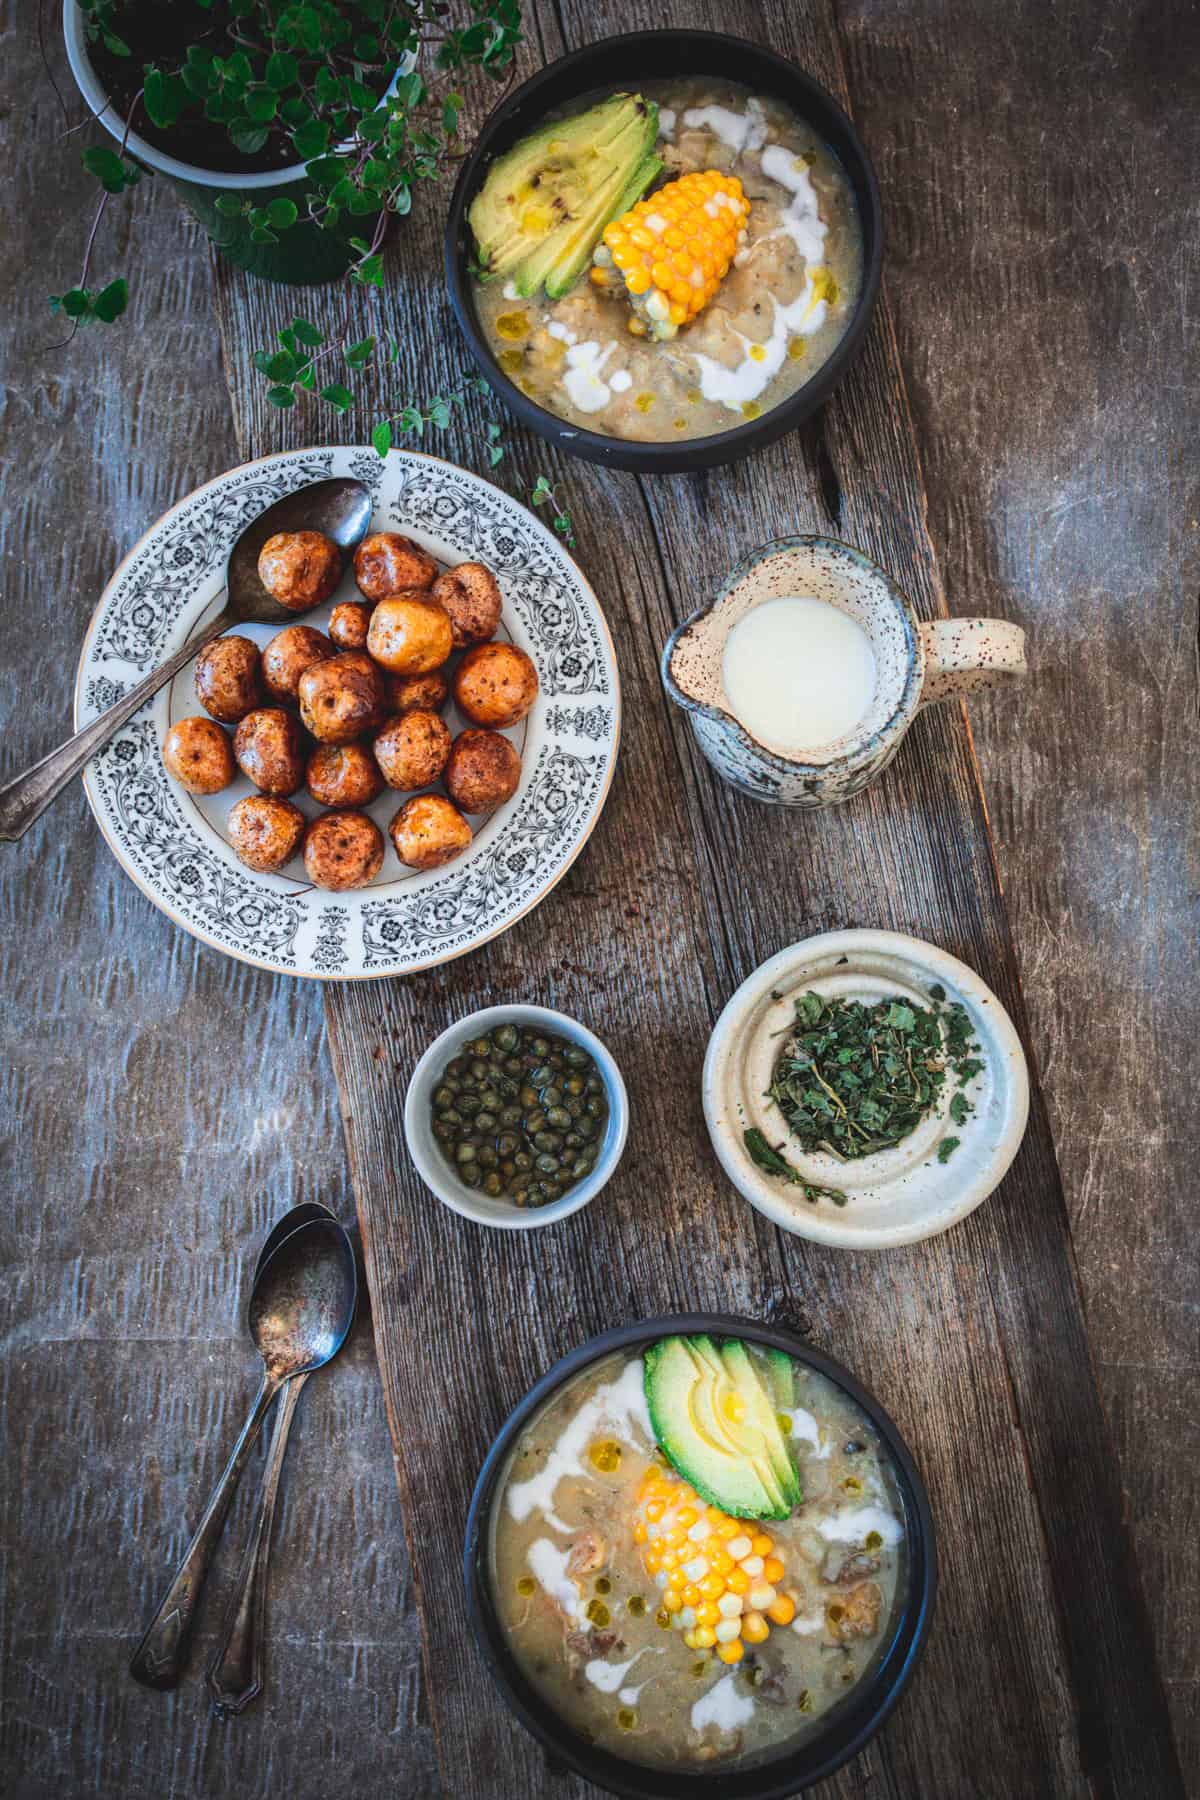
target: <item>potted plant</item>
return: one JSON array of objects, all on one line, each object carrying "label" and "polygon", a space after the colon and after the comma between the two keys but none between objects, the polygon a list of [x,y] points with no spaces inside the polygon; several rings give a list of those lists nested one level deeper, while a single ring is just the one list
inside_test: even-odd
[{"label": "potted plant", "polygon": [[[416,183],[433,178],[456,149],[460,95],[432,95],[416,65],[423,47],[435,45],[438,69],[478,66],[494,75],[508,70],[519,37],[520,0],[469,0],[470,20],[453,29],[443,0],[147,0],[64,0],[64,29],[70,66],[87,104],[117,144],[86,149],[83,160],[105,190],[100,202],[137,184],[145,168],[167,176],[225,256],[257,275],[285,282],[318,283],[350,271],[359,281],[378,282],[378,253],[389,218],[408,212]],[[55,303],[73,320],[115,318],[125,305],[125,283],[116,281],[96,294],[88,289],[85,276]]]}]

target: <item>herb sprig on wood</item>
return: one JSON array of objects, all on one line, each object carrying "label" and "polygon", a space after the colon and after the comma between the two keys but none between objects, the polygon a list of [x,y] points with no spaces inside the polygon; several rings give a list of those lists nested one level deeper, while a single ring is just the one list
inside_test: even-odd
[{"label": "herb sprig on wood", "polygon": [[[794,1023],[775,1066],[769,1093],[804,1151],[822,1151],[845,1163],[898,1145],[938,1106],[949,1075],[959,1084],[949,1103],[949,1116],[960,1126],[973,1110],[961,1088],[983,1068],[966,1010],[959,1002],[946,1006],[944,989],[934,987],[929,1008],[896,996],[872,1004],[842,999],[826,1000],[812,990],[796,998]],[[947,1137],[937,1151],[943,1163],[960,1140]]]}]

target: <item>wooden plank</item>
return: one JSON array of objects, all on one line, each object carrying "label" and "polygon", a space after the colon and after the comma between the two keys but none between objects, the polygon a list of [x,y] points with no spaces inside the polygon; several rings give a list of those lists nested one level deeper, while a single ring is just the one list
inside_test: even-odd
[{"label": "wooden plank", "polygon": [[[414,982],[331,992],[327,1009],[376,1307],[377,1337],[416,1572],[444,1774],[454,1793],[539,1792],[537,1756],[482,1693],[458,1609],[457,1546],[472,1472],[505,1408],[554,1354],[601,1324],[685,1301],[792,1315],[866,1374],[905,1426],[926,1468],[943,1530],[944,1612],[922,1679],[864,1765],[828,1788],[850,1792],[869,1777],[899,1792],[1177,1792],[1179,1781],[1091,1370],[1052,1149],[1040,1106],[1025,1151],[1000,1196],[951,1238],[881,1259],[838,1257],[773,1234],[717,1181],[698,1113],[696,1078],[708,1025],[734,980],[778,945],[825,924],[871,922],[920,931],[966,956],[1022,1011],[963,718],[947,710],[922,722],[886,782],[849,810],[802,822],[760,810],[720,786],[695,756],[682,721],[667,717],[657,691],[657,647],[669,626],[751,544],[780,530],[833,524],[903,575],[922,613],[943,610],[889,315],[883,313],[864,364],[816,430],[735,471],[652,485],[555,464],[543,447],[522,449],[522,462],[561,474],[576,502],[584,565],[607,571],[600,587],[618,642],[629,705],[622,774],[592,847],[543,911],[480,955]],[[484,1239],[443,1212],[410,1178],[398,1113],[411,1061],[446,1018],[507,993],[532,993],[587,1016],[613,1043],[632,1084],[639,1137],[617,1182],[593,1212],[531,1242]],[[412,346],[400,374],[413,394],[445,382],[458,352],[441,332],[432,358],[420,327],[446,314],[437,289],[436,228],[414,219],[397,247],[412,284],[389,297]],[[791,49],[835,86],[843,85],[829,24],[712,6],[696,22],[732,24]],[[227,282],[221,296],[232,367],[241,368],[287,300]],[[236,388],[241,428],[258,451],[312,434],[301,421],[268,419],[257,391]],[[597,35],[617,12],[565,13],[570,42]],[[560,47],[551,16],[541,15],[547,50]]]}]

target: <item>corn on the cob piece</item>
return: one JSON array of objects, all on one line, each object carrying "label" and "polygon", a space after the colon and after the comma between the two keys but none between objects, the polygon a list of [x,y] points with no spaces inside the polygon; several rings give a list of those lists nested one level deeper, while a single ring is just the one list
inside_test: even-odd
[{"label": "corn on the cob piece", "polygon": [[607,226],[594,253],[592,280],[602,287],[613,285],[615,273],[623,282],[635,313],[654,338],[670,339],[709,304],[732,263],[751,208],[738,179],[711,170],[683,175],[643,200]]},{"label": "corn on the cob piece", "polygon": [[643,1565],[661,1590],[662,1610],[690,1650],[713,1649],[721,1661],[732,1666],[743,1658],[746,1644],[763,1643],[769,1633],[769,1621],[784,1627],[795,1617],[795,1603],[775,1586],[784,1576],[784,1566],[770,1537],[704,1501],[674,1473],[651,1466],[639,1487],[633,1523],[634,1540],[641,1546]]}]

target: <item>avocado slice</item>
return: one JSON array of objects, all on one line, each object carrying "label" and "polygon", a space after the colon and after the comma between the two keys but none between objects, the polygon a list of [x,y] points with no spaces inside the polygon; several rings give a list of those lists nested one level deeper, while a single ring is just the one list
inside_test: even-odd
[{"label": "avocado slice", "polygon": [[786,1353],[775,1348],[768,1348],[763,1352],[771,1397],[777,1412],[790,1412],[795,1405],[795,1384],[792,1360]]},{"label": "avocado slice", "polygon": [[[741,1391],[721,1353],[707,1334],[687,1340],[693,1351],[705,1364],[714,1383],[713,1403],[725,1434],[751,1462],[772,1504],[774,1517],[783,1518],[790,1515],[795,1503],[790,1497],[790,1485],[781,1479],[764,1428],[764,1416],[759,1408],[752,1408]],[[738,1350],[744,1352],[744,1346],[738,1343]]]},{"label": "avocado slice", "polygon": [[[657,137],[658,108],[638,95],[618,94],[572,118],[552,122],[526,137],[493,164],[468,213],[485,279],[516,272],[516,284],[523,297],[530,297],[565,257],[575,269],[572,282],[583,269],[605,225],[618,214],[636,172],[646,166]],[[648,169],[643,182],[654,178]]]},{"label": "avocado slice", "polygon": [[544,284],[547,297],[553,300],[564,296],[589,266],[596,246],[605,228],[612,219],[620,217],[633,206],[665,166],[659,156],[651,154],[640,162],[616,202],[607,208],[605,217],[597,230],[578,233],[557,252],[554,266],[546,276]]},{"label": "avocado slice", "polygon": [[644,1384],[648,1408],[656,1439],[674,1467],[706,1501],[733,1515],[752,1518],[780,1516],[751,1459],[732,1442],[724,1430],[717,1404],[717,1381],[711,1365],[683,1337],[664,1338],[646,1351]]},{"label": "avocado slice", "polygon": [[726,1340],[722,1347],[722,1360],[739,1396],[745,1405],[747,1424],[761,1432],[767,1464],[788,1514],[800,1503],[802,1496],[799,1480],[771,1398],[744,1344],[738,1340]]}]

